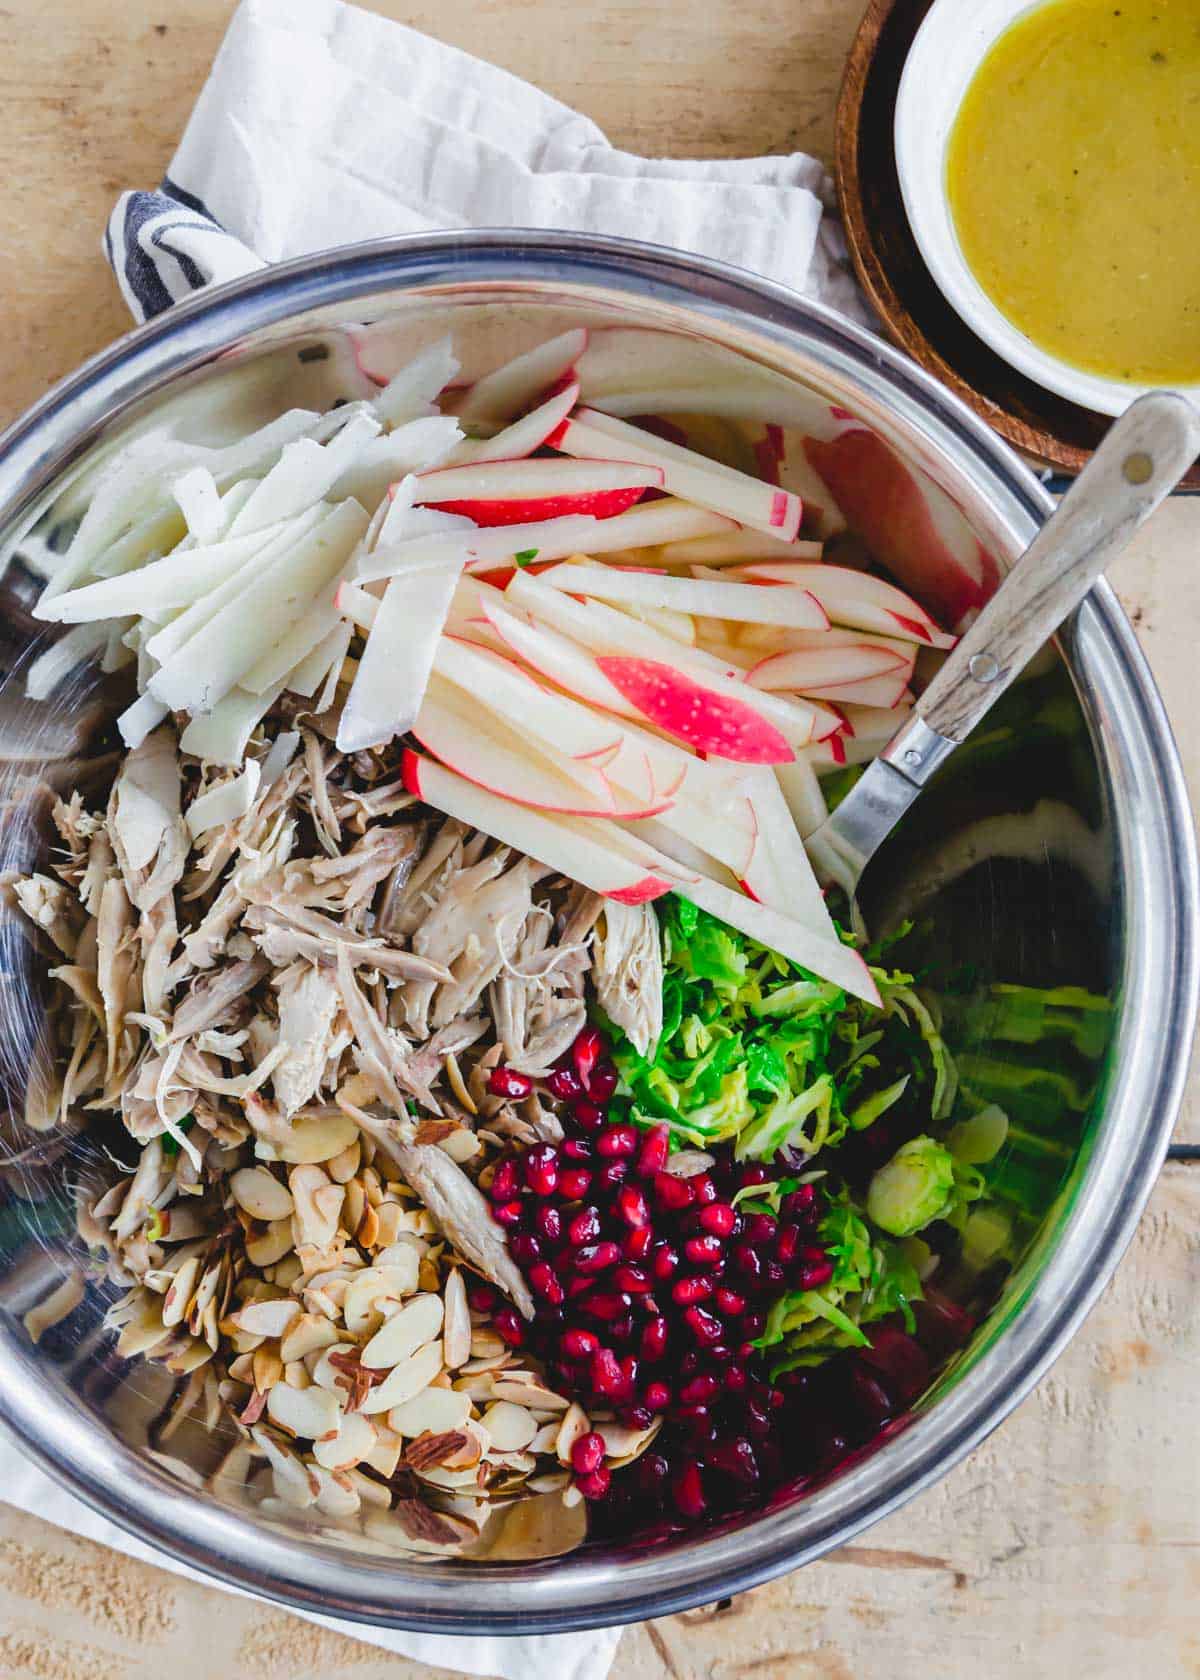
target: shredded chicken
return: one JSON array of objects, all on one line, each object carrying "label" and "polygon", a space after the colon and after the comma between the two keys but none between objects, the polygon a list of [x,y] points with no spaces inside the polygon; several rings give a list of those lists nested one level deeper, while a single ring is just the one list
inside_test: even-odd
[{"label": "shredded chicken", "polygon": [[648,904],[632,906],[606,900],[593,944],[593,978],[599,1003],[609,1019],[622,1028],[643,1055],[661,1036],[663,1020],[663,977],[661,943],[656,917]]}]

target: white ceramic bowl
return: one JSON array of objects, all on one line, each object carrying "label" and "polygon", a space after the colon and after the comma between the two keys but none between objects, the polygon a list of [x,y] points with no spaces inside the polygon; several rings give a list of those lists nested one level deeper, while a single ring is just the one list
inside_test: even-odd
[{"label": "white ceramic bowl", "polygon": [[[1042,386],[1091,410],[1117,416],[1148,386],[1086,373],[1037,346],[1003,314],[983,289],[966,262],[951,215],[946,188],[946,151],[954,122],[970,82],[989,49],[1014,21],[1034,9],[1026,0],[935,0],[914,40],[902,73],[897,102],[894,137],[898,172],[906,213],[921,255],[944,296],[973,331],[1012,366]],[[1200,384],[1178,387],[1193,400],[1200,401]]]}]

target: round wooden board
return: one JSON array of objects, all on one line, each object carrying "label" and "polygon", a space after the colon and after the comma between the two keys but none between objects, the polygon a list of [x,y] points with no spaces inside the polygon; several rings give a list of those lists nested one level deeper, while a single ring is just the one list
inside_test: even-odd
[{"label": "round wooden board", "polygon": [[[860,281],[890,336],[917,362],[931,372],[1017,449],[1057,471],[1075,475],[1086,463],[1112,421],[1048,392],[1019,373],[974,335],[942,295],[921,258],[904,211],[894,155],[893,124],[900,77],[909,48],[932,0],[871,0],[847,60],[836,114],[835,171],[848,245]],[[1200,463],[1183,479],[1183,488],[1200,488]]]}]

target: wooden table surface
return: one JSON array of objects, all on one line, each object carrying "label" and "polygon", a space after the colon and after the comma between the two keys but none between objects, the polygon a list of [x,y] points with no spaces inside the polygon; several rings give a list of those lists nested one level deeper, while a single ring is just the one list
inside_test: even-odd
[{"label": "wooden table surface", "polygon": [[[1087,1675],[1090,1680],[1200,1676],[1200,1463],[1191,1426],[1200,1367],[1200,1162],[1168,1165],[1117,1279],[1053,1373],[988,1442],[935,1488],[844,1551],[730,1604],[629,1629],[622,1640],[614,1680],[954,1680]],[[8,0],[0,8],[0,152],[6,167],[0,198],[0,423],[128,325],[98,245],[115,194],[158,181],[233,8],[225,0]],[[660,155],[741,155],[803,148],[828,157],[840,66],[858,20],[862,0],[435,0],[380,0],[379,9],[525,75],[598,120],[619,146]],[[310,1627],[282,1612],[191,1585],[0,1507],[0,1680],[127,1680],[150,1675],[193,1680],[416,1680],[432,1671]],[[1114,573],[1175,721],[1193,790],[1200,788],[1200,737],[1194,705],[1200,597],[1195,581],[1200,501],[1173,501]],[[1200,1146],[1200,1111],[1195,1080],[1178,1136]]]}]

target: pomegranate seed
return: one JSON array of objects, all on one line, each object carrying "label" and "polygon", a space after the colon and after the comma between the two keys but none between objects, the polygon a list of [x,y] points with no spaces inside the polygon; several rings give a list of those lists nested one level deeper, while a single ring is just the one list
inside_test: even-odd
[{"label": "pomegranate seed", "polygon": [[541,1246],[537,1238],[529,1232],[517,1231],[509,1241],[509,1248],[513,1257],[522,1268],[527,1268],[541,1257]]},{"label": "pomegranate seed", "polygon": [[587,1314],[602,1321],[616,1320],[629,1310],[631,1303],[629,1295],[622,1291],[597,1289],[581,1298],[581,1305]]},{"label": "pomegranate seed", "polygon": [[757,1282],[761,1276],[763,1267],[760,1257],[755,1248],[746,1243],[734,1251],[733,1257],[734,1266],[749,1280]]},{"label": "pomegranate seed", "polygon": [[699,1373],[683,1383],[679,1390],[679,1397],[682,1402],[689,1405],[704,1405],[715,1399],[720,1391],[721,1384],[717,1378],[709,1373]]},{"label": "pomegranate seed", "polygon": [[760,1335],[765,1327],[766,1317],[764,1313],[755,1311],[746,1314],[740,1327],[741,1333],[749,1339]]},{"label": "pomegranate seed", "polygon": [[601,1235],[602,1227],[599,1211],[595,1206],[589,1205],[581,1209],[570,1221],[567,1228],[567,1238],[571,1244],[578,1247],[597,1242]]},{"label": "pomegranate seed", "polygon": [[870,1347],[862,1350],[858,1357],[881,1377],[890,1394],[902,1405],[907,1405],[924,1389],[929,1379],[929,1360],[915,1339],[897,1328],[876,1325],[872,1331]]},{"label": "pomegranate seed", "polygon": [[723,1374],[722,1381],[724,1389],[727,1393],[741,1393],[747,1388],[748,1379],[743,1368],[737,1365],[731,1365]]},{"label": "pomegranate seed", "polygon": [[567,1280],[566,1287],[567,1298],[572,1300],[594,1287],[592,1277],[587,1275],[577,1276]]},{"label": "pomegranate seed", "polygon": [[649,1254],[653,1241],[653,1231],[649,1223],[632,1229],[627,1233],[622,1246],[627,1258],[637,1261],[644,1260]]},{"label": "pomegranate seed", "polygon": [[588,1274],[599,1272],[617,1264],[621,1258],[619,1246],[612,1242],[599,1242],[579,1248],[573,1256],[573,1265],[578,1272]]},{"label": "pomegranate seed", "polygon": [[671,1295],[676,1304],[687,1307],[706,1298],[712,1293],[713,1285],[709,1278],[701,1276],[699,1277],[686,1277],[679,1280],[672,1286]]},{"label": "pomegranate seed", "polygon": [[796,1226],[786,1226],[780,1229],[776,1240],[774,1253],[777,1261],[785,1265],[791,1263],[795,1258],[800,1246],[801,1233]]},{"label": "pomegranate seed", "polygon": [[648,1227],[650,1222],[650,1211],[645,1197],[640,1189],[631,1185],[624,1185],[618,1191],[615,1201],[616,1212],[630,1227]]},{"label": "pomegranate seed", "polygon": [[627,1428],[639,1430],[643,1430],[649,1427],[653,1420],[653,1412],[644,1405],[635,1405],[623,1409],[619,1415],[619,1421]]},{"label": "pomegranate seed", "polygon": [[546,1080],[547,1088],[556,1099],[566,1102],[583,1095],[583,1087],[578,1075],[573,1068],[563,1067],[552,1070]]},{"label": "pomegranate seed", "polygon": [[827,1260],[803,1264],[796,1273],[796,1284],[799,1289],[808,1290],[819,1288],[832,1277],[834,1269],[833,1263]]},{"label": "pomegranate seed", "polygon": [[631,1396],[636,1390],[640,1372],[639,1360],[633,1355],[628,1355],[619,1361],[624,1391]]},{"label": "pomegranate seed", "polygon": [[772,1243],[776,1235],[779,1223],[769,1214],[752,1213],[745,1220],[743,1234],[747,1243],[756,1246]]},{"label": "pomegranate seed", "polygon": [[574,1069],[586,1089],[587,1088],[592,1070],[599,1058],[606,1053],[608,1047],[603,1036],[595,1026],[587,1026],[580,1031],[571,1047],[571,1056]]},{"label": "pomegranate seed", "polygon": [[769,1258],[762,1266],[762,1278],[764,1286],[774,1293],[780,1292],[785,1282],[786,1276],[784,1268],[779,1262]]},{"label": "pomegranate seed", "polygon": [[855,1362],[850,1371],[850,1386],[855,1404],[872,1427],[877,1427],[888,1419],[893,1413],[895,1408],[883,1384],[862,1364]]},{"label": "pomegranate seed", "polygon": [[726,1317],[738,1317],[745,1311],[745,1298],[735,1291],[726,1286],[722,1285],[715,1288],[713,1296],[714,1304]]},{"label": "pomegranate seed", "polygon": [[689,1262],[696,1265],[707,1266],[719,1259],[723,1253],[720,1238],[710,1235],[688,1238],[684,1245],[684,1255]]},{"label": "pomegranate seed", "polygon": [[615,1396],[621,1391],[622,1377],[616,1355],[612,1349],[601,1346],[591,1355],[590,1370],[590,1378],[593,1391],[598,1395]]},{"label": "pomegranate seed", "polygon": [[722,1342],[708,1348],[706,1357],[707,1363],[723,1366],[729,1363],[733,1358],[732,1350]]},{"label": "pomegranate seed", "polygon": [[773,1427],[769,1415],[751,1399],[745,1402],[744,1417],[745,1426],[751,1435],[757,1439],[765,1439],[773,1433]]},{"label": "pomegranate seed", "polygon": [[559,1175],[559,1192],[565,1201],[572,1202],[581,1200],[587,1195],[592,1183],[592,1175],[586,1168],[576,1167],[561,1171]]},{"label": "pomegranate seed", "polygon": [[560,1145],[560,1153],[564,1158],[573,1162],[587,1162],[591,1160],[593,1153],[591,1144],[587,1138],[569,1138]]},{"label": "pomegranate seed", "polygon": [[571,1113],[574,1123],[587,1133],[599,1133],[606,1125],[606,1115],[604,1110],[586,1098],[580,1098],[572,1104]]},{"label": "pomegranate seed", "polygon": [[669,1130],[664,1126],[657,1126],[644,1136],[638,1156],[637,1171],[640,1177],[651,1177],[665,1167],[669,1151]]},{"label": "pomegranate seed", "polygon": [[502,1065],[492,1070],[488,1078],[488,1088],[491,1095],[514,1100],[522,1099],[530,1094],[533,1083],[531,1077]]},{"label": "pomegranate seed", "polygon": [[671,1402],[671,1392],[668,1386],[659,1380],[647,1384],[642,1395],[645,1407],[653,1413],[663,1412]]},{"label": "pomegranate seed", "polygon": [[680,1261],[678,1253],[668,1244],[661,1242],[655,1246],[652,1257],[651,1268],[654,1276],[661,1281],[667,1281],[678,1268]]},{"label": "pomegranate seed", "polygon": [[596,1152],[607,1159],[623,1158],[631,1156],[636,1152],[638,1142],[636,1129],[631,1125],[614,1125],[601,1132],[596,1139]]},{"label": "pomegranate seed", "polygon": [[633,1321],[631,1313],[626,1313],[622,1317],[611,1322],[609,1326],[609,1336],[614,1345],[624,1346],[629,1342],[633,1334]]},{"label": "pomegranate seed", "polygon": [[547,1261],[540,1261],[529,1268],[527,1275],[531,1286],[552,1305],[560,1305],[564,1298],[564,1289],[552,1266]]},{"label": "pomegranate seed", "polygon": [[666,1320],[660,1317],[647,1322],[643,1328],[640,1343],[641,1356],[646,1362],[652,1364],[658,1362],[664,1354],[669,1338],[669,1334]]},{"label": "pomegranate seed", "polygon": [[605,1466],[601,1466],[595,1470],[585,1475],[576,1475],[576,1485],[585,1498],[593,1501],[602,1499],[608,1494],[611,1483],[611,1474]]},{"label": "pomegranate seed", "polygon": [[738,1222],[738,1216],[735,1209],[727,1203],[716,1202],[701,1208],[697,1216],[697,1222],[702,1230],[715,1236],[724,1238],[732,1235]]},{"label": "pomegranate seed", "polygon": [[564,1332],[560,1344],[563,1353],[570,1359],[581,1359],[590,1357],[599,1347],[599,1341],[595,1334],[587,1329],[571,1328]]},{"label": "pomegranate seed", "polygon": [[702,1206],[714,1204],[718,1198],[718,1193],[712,1177],[707,1173],[701,1173],[688,1180],[693,1192],[693,1201],[695,1205]]},{"label": "pomegranate seed", "polygon": [[655,1197],[661,1207],[668,1211],[680,1211],[690,1206],[695,1198],[691,1180],[676,1177],[665,1172],[660,1172],[655,1175],[653,1182]]},{"label": "pomegranate seed", "polygon": [[615,1066],[609,1059],[603,1059],[594,1066],[587,1084],[588,1093],[594,1101],[602,1104],[608,1102],[616,1090],[619,1077]]},{"label": "pomegranate seed", "polygon": [[714,1344],[720,1340],[723,1330],[720,1320],[699,1306],[687,1306],[683,1314],[684,1321],[698,1342]]},{"label": "pomegranate seed", "polygon": [[573,1469],[582,1474],[589,1473],[597,1469],[604,1460],[606,1449],[603,1437],[597,1431],[590,1431],[579,1438],[571,1448],[571,1461]]},{"label": "pomegranate seed", "polygon": [[478,1281],[469,1285],[467,1291],[469,1305],[474,1310],[481,1313],[490,1311],[496,1304],[498,1299],[497,1291],[490,1285]]},{"label": "pomegranate seed", "polygon": [[524,1214],[524,1202],[515,1199],[492,1207],[492,1217],[497,1223],[510,1228],[514,1228],[520,1224]]},{"label": "pomegranate seed", "polygon": [[552,1195],[557,1188],[559,1172],[558,1152],[552,1145],[543,1143],[532,1147],[524,1157],[524,1177],[527,1185],[536,1195],[544,1197]]},{"label": "pomegranate seed", "polygon": [[613,1275],[613,1283],[620,1289],[631,1295],[644,1295],[650,1293],[651,1283],[644,1269],[634,1263],[626,1262],[617,1267]]},{"label": "pomegranate seed", "polygon": [[534,1222],[540,1236],[548,1243],[555,1245],[562,1241],[563,1225],[562,1215],[558,1207],[548,1203],[541,1203],[535,1209]]},{"label": "pomegranate seed", "polygon": [[751,1442],[744,1437],[735,1437],[714,1444],[706,1456],[708,1464],[722,1473],[748,1486],[754,1485],[759,1480],[759,1468]]},{"label": "pomegranate seed", "polygon": [[649,1452],[641,1456],[637,1463],[636,1476],[640,1489],[648,1495],[655,1496],[666,1480],[670,1470],[669,1462],[662,1453]]},{"label": "pomegranate seed", "polygon": [[706,1502],[700,1470],[696,1463],[688,1463],[672,1480],[671,1487],[675,1504],[683,1515],[695,1520],[703,1515],[706,1509]]},{"label": "pomegranate seed", "polygon": [[744,1163],[740,1170],[740,1186],[759,1185],[768,1181],[770,1175],[767,1168],[762,1163]]},{"label": "pomegranate seed", "polygon": [[817,1197],[816,1187],[812,1184],[807,1184],[788,1194],[781,1200],[781,1213],[787,1217],[797,1221],[804,1221],[815,1209]]},{"label": "pomegranate seed", "polygon": [[498,1165],[493,1176],[489,1191],[491,1201],[499,1203],[509,1201],[516,1194],[518,1187],[518,1165],[515,1159],[507,1159]]},{"label": "pomegranate seed", "polygon": [[504,1342],[511,1347],[518,1347],[522,1345],[525,1337],[524,1323],[514,1308],[503,1307],[496,1310],[492,1319],[492,1326]]},{"label": "pomegranate seed", "polygon": [[616,1189],[628,1176],[631,1164],[627,1157],[608,1161],[595,1175],[594,1185],[597,1192]]}]

